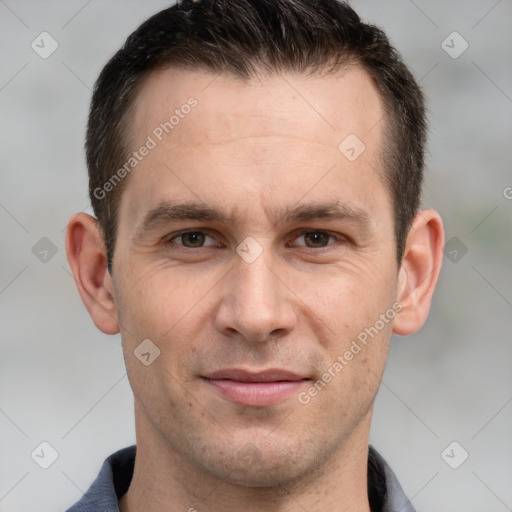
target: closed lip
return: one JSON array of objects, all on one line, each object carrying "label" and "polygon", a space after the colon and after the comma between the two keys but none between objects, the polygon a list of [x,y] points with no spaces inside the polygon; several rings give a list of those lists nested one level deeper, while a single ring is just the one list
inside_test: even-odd
[{"label": "closed lip", "polygon": [[265,407],[275,405],[284,401],[300,389],[308,379],[294,372],[277,368],[261,370],[234,368],[236,369],[224,369],[209,374],[204,377],[205,382],[223,396],[235,404],[247,407]]},{"label": "closed lip", "polygon": [[230,380],[249,383],[261,383],[287,381],[294,381],[309,380],[308,378],[287,370],[273,368],[271,369],[261,370],[229,369],[225,369],[214,372],[204,376],[204,378],[212,380]]}]

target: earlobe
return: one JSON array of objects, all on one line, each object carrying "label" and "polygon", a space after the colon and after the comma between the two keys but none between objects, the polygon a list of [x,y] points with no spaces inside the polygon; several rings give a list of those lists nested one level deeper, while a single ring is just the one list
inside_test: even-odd
[{"label": "earlobe", "polygon": [[397,301],[403,306],[393,325],[393,333],[400,335],[409,335],[419,330],[426,321],[434,291],[441,270],[444,239],[444,231],[441,218],[438,213],[432,210],[425,210],[418,213],[409,232],[397,284]]},{"label": "earlobe", "polygon": [[83,302],[96,326],[103,332],[107,334],[115,334],[119,332],[119,328],[111,278],[107,268],[107,261],[103,239],[96,219],[86,213],[80,213],[73,216],[68,223],[66,238],[66,253],[78,290]]}]

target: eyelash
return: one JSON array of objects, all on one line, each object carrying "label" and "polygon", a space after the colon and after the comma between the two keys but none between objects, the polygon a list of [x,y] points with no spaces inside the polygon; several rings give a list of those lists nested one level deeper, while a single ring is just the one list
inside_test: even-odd
[{"label": "eyelash", "polygon": [[[305,245],[291,246],[294,247],[300,247],[305,249],[322,250],[327,251],[333,246],[341,244],[346,244],[348,241],[346,237],[328,231],[307,229],[303,229],[294,236],[293,241],[307,234],[324,234],[329,236],[329,239],[333,239],[334,243],[329,243],[325,246],[321,247],[310,247]],[[173,240],[187,234],[196,233],[200,233],[213,239],[216,238],[203,230],[183,230],[169,235],[164,241],[164,246],[170,246],[174,245],[180,248],[180,250],[184,250],[188,251],[208,248],[209,247],[219,248],[213,245],[197,247],[198,248],[184,246],[184,245],[173,242]],[[286,242],[287,247],[290,247],[290,243]]]},{"label": "eyelash", "polygon": [[[183,245],[172,242],[173,239],[178,238],[184,235],[189,234],[196,233],[200,233],[204,235],[213,239],[214,237],[210,235],[206,232],[201,230],[187,230],[174,233],[168,237],[164,241],[164,245],[177,245],[177,246],[187,250],[196,249],[202,249],[206,247],[200,247],[195,248],[191,247],[187,247]],[[206,246],[209,247],[213,246]]]}]

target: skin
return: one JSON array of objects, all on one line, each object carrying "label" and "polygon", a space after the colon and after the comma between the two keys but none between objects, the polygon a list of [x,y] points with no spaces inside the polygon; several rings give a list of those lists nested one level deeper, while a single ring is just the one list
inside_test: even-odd
[{"label": "skin", "polygon": [[[289,73],[242,82],[231,77],[202,72],[166,69],[150,76],[135,101],[131,124],[133,150],[139,147],[159,124],[193,96],[199,104],[130,172],[120,205],[112,278],[107,271],[103,240],[95,219],[83,213],[73,217],[68,225],[67,254],[81,296],[97,328],[108,334],[121,333],[126,366],[135,401],[137,453],[134,475],[129,491],[119,502],[122,512],[175,510],[222,511],[369,511],[366,476],[368,443],[373,403],[381,380],[392,333],[406,335],[417,331],[425,321],[441,266],[444,238],[442,222],[435,210],[420,211],[409,233],[402,265],[397,266],[391,200],[381,175],[382,105],[374,84],[365,72],[353,66],[334,75],[309,77]],[[236,404],[216,391],[202,376],[228,367],[254,371],[271,368],[287,369],[308,379],[299,389],[305,392],[348,349],[357,335],[374,324],[397,301],[402,310],[305,406],[295,393],[275,405],[256,407]],[[163,221],[149,231],[140,228],[147,212],[166,202],[173,205],[191,201],[224,211],[228,219]],[[365,213],[365,225],[351,218],[318,218],[296,221],[283,217],[288,207],[335,202]],[[357,134],[367,149],[352,163],[337,148],[348,134]],[[133,353],[143,339],[150,339],[160,350],[160,356],[146,367]],[[257,241],[263,253],[249,264],[235,250],[249,235]],[[175,236],[180,230],[202,231],[205,239]]]}]

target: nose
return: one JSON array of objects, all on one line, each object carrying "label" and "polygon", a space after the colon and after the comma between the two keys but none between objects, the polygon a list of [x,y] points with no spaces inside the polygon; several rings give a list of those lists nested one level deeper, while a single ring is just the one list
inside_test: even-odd
[{"label": "nose", "polygon": [[293,306],[293,292],[287,287],[283,273],[272,261],[271,256],[264,255],[270,251],[266,250],[253,263],[248,263],[238,256],[236,258],[235,267],[228,275],[222,288],[222,299],[215,316],[215,327],[225,335],[232,337],[238,337],[251,342],[263,342],[287,335],[293,330],[297,322],[297,315],[296,310]]}]

